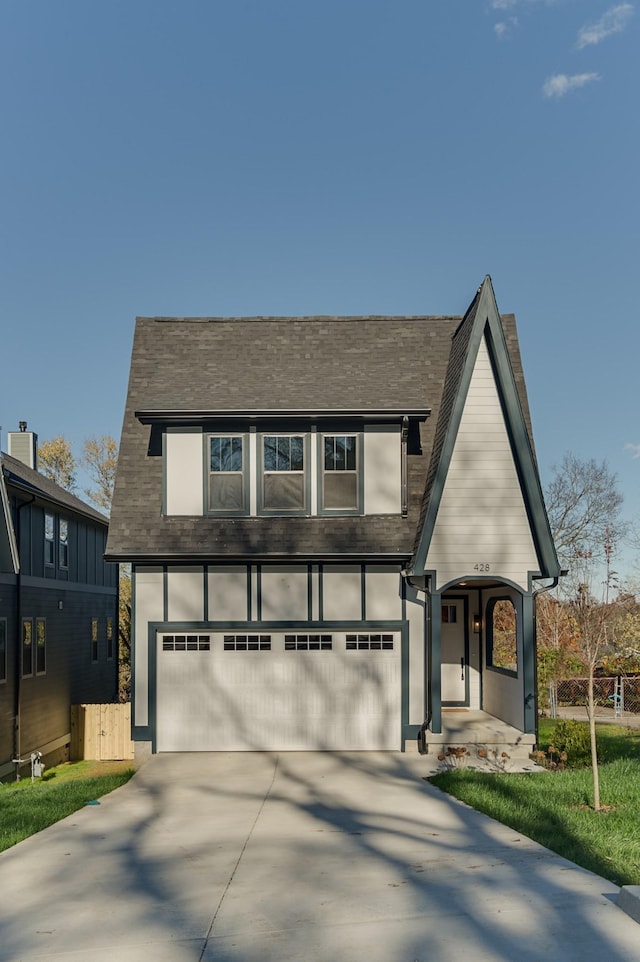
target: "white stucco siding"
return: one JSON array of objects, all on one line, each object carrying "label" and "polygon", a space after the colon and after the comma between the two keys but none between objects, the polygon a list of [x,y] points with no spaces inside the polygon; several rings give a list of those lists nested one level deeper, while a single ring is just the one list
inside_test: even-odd
[{"label": "white stucco siding", "polygon": [[309,617],[308,592],[308,571],[307,566],[274,566],[263,565],[261,572],[261,620],[266,621],[274,621],[278,620],[291,621],[301,620],[306,621]]},{"label": "white stucco siding", "polygon": [[210,621],[245,621],[249,619],[248,605],[249,589],[248,569],[243,566],[209,566],[207,582],[208,590],[208,615]]},{"label": "white stucco siding", "polygon": [[363,440],[364,500],[364,515],[383,514],[401,514],[401,442],[399,426],[386,426],[370,425],[365,428]]},{"label": "white stucco siding", "polygon": [[204,618],[204,568],[196,567],[169,567],[167,573],[167,616],[169,621],[176,622],[201,622]]},{"label": "white stucco siding", "polygon": [[484,673],[483,686],[483,707],[485,711],[500,718],[509,724],[521,730],[524,726],[524,707],[523,684],[521,677],[513,677],[487,668]]},{"label": "white stucco siding", "polygon": [[322,618],[326,621],[352,620],[359,622],[362,618],[362,578],[360,566],[340,566],[324,565],[322,573]]},{"label": "white stucco siding", "polygon": [[164,439],[165,461],[165,514],[170,515],[202,516],[203,512],[203,445],[202,432],[198,429],[175,431],[168,429]]},{"label": "white stucco siding", "polygon": [[538,569],[538,561],[497,389],[486,345],[483,339],[480,347],[444,487],[426,563],[427,569],[436,569],[438,586],[470,574],[496,575],[527,587],[529,571]]},{"label": "white stucco siding", "polygon": [[148,725],[148,705],[149,687],[148,664],[148,623],[154,621],[162,621],[164,617],[164,596],[163,573],[161,568],[135,568],[132,577],[132,583],[134,603],[134,677],[135,681],[134,704],[134,725],[143,726]]},{"label": "white stucco siding", "polygon": [[400,568],[396,566],[367,566],[365,573],[365,616],[367,620],[374,621],[399,620],[402,616],[402,594]]}]

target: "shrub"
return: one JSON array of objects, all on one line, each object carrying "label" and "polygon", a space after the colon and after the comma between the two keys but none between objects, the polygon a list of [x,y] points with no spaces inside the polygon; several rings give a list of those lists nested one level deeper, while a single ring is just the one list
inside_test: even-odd
[{"label": "shrub", "polygon": [[568,719],[559,719],[554,726],[550,743],[557,751],[566,753],[568,760],[567,764],[572,767],[583,767],[591,765],[591,753],[589,729],[585,723]]}]

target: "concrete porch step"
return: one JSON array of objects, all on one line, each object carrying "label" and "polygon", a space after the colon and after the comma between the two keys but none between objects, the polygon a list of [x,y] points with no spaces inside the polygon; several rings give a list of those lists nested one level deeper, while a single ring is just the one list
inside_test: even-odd
[{"label": "concrete porch step", "polygon": [[529,757],[535,746],[535,735],[524,733],[483,711],[456,711],[442,713],[442,732],[437,733],[427,730],[425,734],[425,741],[429,755],[444,755],[446,767],[460,767],[475,765],[497,770],[506,770],[510,767],[532,764]]}]

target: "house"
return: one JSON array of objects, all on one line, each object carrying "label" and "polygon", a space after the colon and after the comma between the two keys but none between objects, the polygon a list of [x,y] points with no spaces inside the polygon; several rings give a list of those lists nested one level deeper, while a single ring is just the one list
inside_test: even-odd
[{"label": "house", "polygon": [[117,639],[118,611],[118,566],[104,561],[108,521],[103,515],[37,471],[37,436],[21,421],[21,431],[8,433],[9,454],[0,454],[0,779],[17,769],[12,759],[30,759],[31,752],[40,751],[49,765],[67,757],[70,740],[70,705],[77,703],[104,703],[118,700],[118,662]]},{"label": "house", "polygon": [[136,330],[106,558],[133,565],[133,736],[143,751],[402,749],[420,736],[428,747],[447,737],[447,710],[496,721],[532,742],[536,725],[534,598],[537,587],[560,575],[540,488],[514,316],[498,314],[491,281],[487,276],[464,317],[358,317],[138,318]]}]

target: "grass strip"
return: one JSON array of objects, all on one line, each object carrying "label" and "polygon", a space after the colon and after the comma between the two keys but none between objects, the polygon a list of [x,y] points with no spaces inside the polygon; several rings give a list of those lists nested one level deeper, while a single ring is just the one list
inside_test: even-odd
[{"label": "grass strip", "polygon": [[17,782],[0,785],[0,852],[35,834],[127,782],[134,772],[129,763],[108,763],[81,762],[62,765],[52,769],[41,779],[37,779],[32,783],[30,777]]},{"label": "grass strip", "polygon": [[[600,765],[601,798],[604,810],[596,813],[592,808],[592,773],[590,768],[527,774],[498,774],[467,770],[440,773],[430,778],[431,783],[473,807],[547,847],[562,856],[618,884],[640,884],[640,834],[638,830],[638,813],[640,809],[640,733],[607,724],[598,730],[603,756],[613,759]],[[542,748],[552,737],[552,729],[539,737]]]}]

